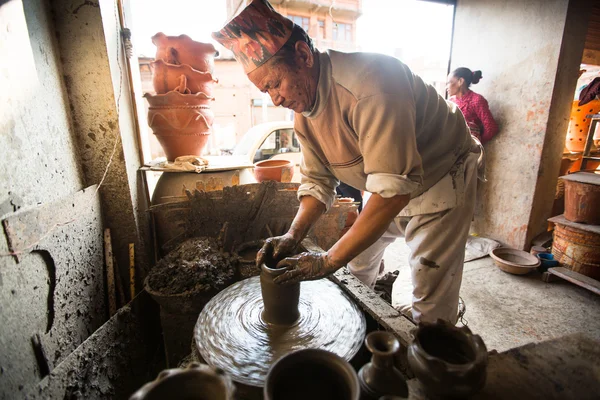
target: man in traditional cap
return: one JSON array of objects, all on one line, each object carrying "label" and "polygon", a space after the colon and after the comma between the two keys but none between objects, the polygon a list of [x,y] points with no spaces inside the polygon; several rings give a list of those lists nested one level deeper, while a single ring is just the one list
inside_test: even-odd
[{"label": "man in traditional cap", "polygon": [[[397,238],[404,236],[411,250],[410,261],[413,285],[412,304],[404,305],[402,311],[411,314],[415,321],[434,321],[439,318],[456,322],[466,240],[474,208],[477,154],[471,151],[473,143],[462,114],[398,60],[384,55],[364,53],[318,52],[303,29],[276,12],[266,0],[255,0],[220,31],[213,34],[213,38],[232,51],[254,85],[261,91],[270,95],[274,103],[295,111],[295,130],[302,147],[302,181],[298,191],[300,207],[288,233],[268,239],[256,258],[259,264],[268,258],[280,261],[278,266],[289,270],[275,281],[280,284],[323,278],[347,264],[352,273],[368,286],[374,285],[385,248]],[[329,251],[322,253],[306,252],[290,258],[315,221],[332,205],[339,180],[372,194],[353,226]]]}]

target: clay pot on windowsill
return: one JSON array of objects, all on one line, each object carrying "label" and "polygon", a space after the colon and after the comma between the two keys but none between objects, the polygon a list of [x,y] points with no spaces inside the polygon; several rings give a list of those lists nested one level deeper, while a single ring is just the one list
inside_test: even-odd
[{"label": "clay pot on windowsill", "polygon": [[260,182],[271,180],[279,182],[290,182],[293,174],[293,163],[288,160],[264,160],[254,164],[254,174],[257,181]]},{"label": "clay pot on windowsill", "polygon": [[152,37],[152,41],[157,47],[155,60],[162,60],[167,63],[175,65],[189,65],[196,70],[203,72],[208,72],[212,73],[214,68],[214,57],[220,55],[213,45],[209,43],[196,42],[186,35],[172,36],[168,36],[161,32],[159,32]]},{"label": "clay pot on windowsill", "polygon": [[[211,72],[204,72],[196,70],[188,65],[175,65],[166,63],[160,59],[150,63],[153,73],[153,85],[157,94],[163,94],[175,90],[181,86],[181,76],[185,76],[187,83],[186,87],[191,94],[204,93],[209,96],[212,96],[213,85],[219,81],[213,78]],[[182,94],[186,91],[178,89]]]}]

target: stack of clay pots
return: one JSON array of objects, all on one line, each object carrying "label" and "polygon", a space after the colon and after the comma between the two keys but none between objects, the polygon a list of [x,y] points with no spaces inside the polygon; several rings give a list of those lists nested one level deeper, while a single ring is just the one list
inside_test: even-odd
[{"label": "stack of clay pots", "polygon": [[148,122],[164,151],[167,159],[171,161],[180,156],[201,155],[211,133],[214,116],[211,107],[213,86],[218,81],[213,77],[214,57],[218,54],[213,45],[194,41],[186,35],[168,36],[162,33],[158,33],[151,38],[157,47],[156,60],[151,63],[155,95],[147,93],[144,96],[149,102]]}]

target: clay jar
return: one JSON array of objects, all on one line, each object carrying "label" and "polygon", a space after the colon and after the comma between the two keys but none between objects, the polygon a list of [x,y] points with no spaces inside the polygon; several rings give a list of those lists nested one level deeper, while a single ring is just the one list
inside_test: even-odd
[{"label": "clay jar", "polygon": [[298,309],[300,293],[300,283],[285,285],[279,285],[273,282],[274,279],[287,271],[283,268],[279,269],[270,268],[263,264],[261,268],[260,280],[261,290],[264,305],[264,309],[262,313],[262,318],[266,323],[274,325],[291,325],[297,321],[299,317],[299,309]]},{"label": "clay jar", "polygon": [[595,114],[600,112],[600,100],[594,100],[582,106],[578,106],[579,100],[572,101],[573,102],[565,145],[568,150],[572,152],[583,152],[591,121],[587,116],[589,114]]},{"label": "clay jar", "polygon": [[175,65],[166,63],[160,59],[150,63],[153,73],[153,86],[157,94],[163,94],[177,89],[182,93],[187,91],[181,89],[181,77],[185,75],[186,83],[186,87],[191,94],[204,93],[209,96],[212,96],[213,85],[217,82],[210,72],[204,72],[196,70],[188,65]]},{"label": "clay jar", "polygon": [[214,66],[214,57],[219,54],[211,43],[196,42],[186,35],[174,36],[168,36],[161,32],[159,32],[152,37],[153,44],[157,46],[156,60],[162,60],[169,64],[180,65],[187,64],[197,71],[206,72],[213,72]]},{"label": "clay jar", "polygon": [[131,396],[129,400],[159,400],[171,398],[193,400],[233,400],[235,388],[230,378],[224,374],[222,370],[210,367],[207,365],[197,363],[193,363],[185,369],[171,369],[161,371],[155,380],[145,385]]},{"label": "clay jar", "polygon": [[263,395],[265,400],[358,400],[360,396],[360,391],[357,374],[347,361],[333,353],[324,350],[314,349],[305,349],[287,354],[274,363],[267,374]]},{"label": "clay jar", "polygon": [[391,395],[404,397],[408,397],[408,389],[404,377],[399,370],[394,367],[394,357],[400,348],[400,343],[393,334],[383,331],[376,331],[368,334],[365,340],[365,344],[367,348],[372,354],[371,362],[361,368],[358,375],[362,393],[361,400],[379,399],[383,395]]},{"label": "clay jar", "polygon": [[425,391],[430,397],[447,398],[464,398],[472,395],[483,388],[486,380],[487,356],[486,346],[478,335],[473,335],[467,327],[458,328],[445,321],[439,320],[435,323],[420,323],[417,329],[412,332],[413,340],[408,349],[408,363],[415,375],[421,382]]},{"label": "clay jar", "polygon": [[279,182],[290,182],[293,175],[293,163],[288,160],[264,160],[254,164],[254,174],[257,181],[260,182],[271,180]]}]

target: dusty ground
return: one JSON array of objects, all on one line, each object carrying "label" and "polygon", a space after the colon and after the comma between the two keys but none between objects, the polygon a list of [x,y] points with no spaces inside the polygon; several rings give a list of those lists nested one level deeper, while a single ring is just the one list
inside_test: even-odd
[{"label": "dusty ground", "polygon": [[219,290],[223,288],[232,281],[235,275],[237,263],[237,256],[222,251],[214,238],[201,237],[187,240],[161,260],[149,273],[149,283],[151,288],[166,294],[178,294],[193,290],[199,291],[212,289]]},{"label": "dusty ground", "polygon": [[[529,343],[547,340],[578,332],[600,341],[600,296],[565,281],[546,283],[541,280],[541,275],[536,272],[521,276],[507,274],[497,268],[490,257],[465,263],[461,295],[466,305],[465,319],[473,332],[481,335],[488,348],[502,351]],[[395,301],[410,301],[412,288],[408,263],[409,250],[403,239],[397,239],[395,243],[389,246],[384,256],[386,271],[399,270],[399,282],[394,293]]]}]

